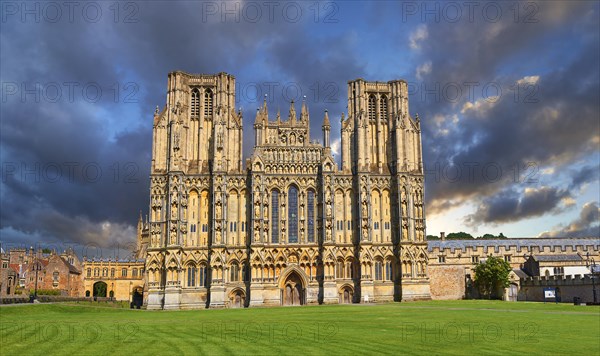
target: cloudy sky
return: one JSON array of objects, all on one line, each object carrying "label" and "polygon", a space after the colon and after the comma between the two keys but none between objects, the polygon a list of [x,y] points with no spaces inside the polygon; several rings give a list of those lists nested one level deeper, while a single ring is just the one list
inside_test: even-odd
[{"label": "cloudy sky", "polygon": [[339,146],[339,116],[346,111],[346,82],[356,78],[384,81],[401,78],[409,82],[411,115],[418,113],[422,121],[426,185],[427,234],[465,230],[474,235],[503,233],[510,237],[563,236],[599,236],[600,87],[599,2],[474,2],[470,3],[400,2],[136,2],[5,2],[1,6],[1,158],[2,162],[0,238],[5,244],[96,244],[103,247],[134,242],[138,212],[147,213],[153,108],[165,105],[167,73],[174,70],[202,73],[228,72],[236,76],[238,106],[244,111],[244,155],[251,154],[253,113],[267,93],[271,115],[288,109],[291,98],[299,102],[305,96],[310,110],[313,139],[319,139],[324,109],[329,109],[334,149]]}]

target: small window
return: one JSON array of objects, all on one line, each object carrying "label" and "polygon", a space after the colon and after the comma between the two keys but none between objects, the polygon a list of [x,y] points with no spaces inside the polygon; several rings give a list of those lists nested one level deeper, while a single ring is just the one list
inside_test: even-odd
[{"label": "small window", "polygon": [[438,262],[441,263],[445,263],[446,261],[446,256],[442,255],[439,255],[438,258]]},{"label": "small window", "polygon": [[505,255],[504,258],[505,261],[507,262],[511,262],[511,256],[509,255]]},{"label": "small window", "polygon": [[472,256],[472,263],[479,263],[479,256]]}]

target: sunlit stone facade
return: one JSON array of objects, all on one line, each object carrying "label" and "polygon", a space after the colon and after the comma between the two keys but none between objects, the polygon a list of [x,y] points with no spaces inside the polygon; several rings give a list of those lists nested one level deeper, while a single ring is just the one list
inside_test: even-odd
[{"label": "sunlit stone facade", "polygon": [[199,75],[175,72],[168,74],[167,105],[154,114],[150,199],[150,216],[146,264],[147,278],[145,299],[148,309],[156,309],[365,302],[430,298],[423,198],[424,180],[422,163],[420,121],[409,116],[407,85],[405,81],[369,82],[359,79],[348,83],[348,116],[341,115],[341,168],[334,161],[330,145],[330,124],[327,111],[322,120],[322,144],[310,139],[310,119],[306,102],[301,103],[299,115],[293,102],[285,116],[270,117],[266,101],[257,112],[254,124],[254,151],[244,163],[242,156],[242,113],[235,110],[235,78],[229,74]]}]

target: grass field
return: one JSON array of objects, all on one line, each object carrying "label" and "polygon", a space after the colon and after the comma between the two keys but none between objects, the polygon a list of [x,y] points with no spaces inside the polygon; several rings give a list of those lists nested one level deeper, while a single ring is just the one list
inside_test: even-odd
[{"label": "grass field", "polygon": [[461,355],[479,353],[492,354],[549,354],[600,355],[600,308],[558,304],[488,301],[433,301],[376,305],[345,305],[182,311],[149,311],[124,309],[90,304],[46,304],[7,306],[0,307],[0,355],[35,354],[181,354],[287,354],[291,355],[322,354],[449,354]]}]

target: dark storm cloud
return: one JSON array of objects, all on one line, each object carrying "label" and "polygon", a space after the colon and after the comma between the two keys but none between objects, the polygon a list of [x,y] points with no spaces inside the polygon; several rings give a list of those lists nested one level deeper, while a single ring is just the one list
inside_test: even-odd
[{"label": "dark storm cloud", "polygon": [[[207,16],[204,2],[163,3],[159,2],[137,2],[134,10],[121,8],[119,21],[114,20],[115,12],[100,3],[104,15],[96,23],[77,16],[70,22],[67,16],[56,22],[16,16],[3,18],[1,64],[3,90],[2,115],[2,205],[0,220],[4,241],[29,242],[33,239],[86,243],[94,242],[104,246],[119,244],[134,237],[138,211],[147,211],[152,113],[156,105],[164,106],[167,73],[174,70],[202,73],[231,72],[241,85],[268,80],[297,83],[305,92],[313,117],[313,138],[319,137],[323,108],[338,105],[344,107],[345,87],[328,103],[309,93],[311,85],[324,78],[333,83],[343,82],[361,71],[355,61],[343,55],[351,52],[350,40],[321,40],[312,45],[306,32],[312,18],[306,7],[302,21],[296,23],[278,15],[272,21],[264,17],[255,22],[229,16],[223,21],[220,13]],[[248,104],[248,98],[240,97],[240,106],[244,106],[246,149],[253,147],[251,128],[255,108],[262,98]],[[278,92],[271,105],[272,118],[277,106],[285,119],[289,105]],[[269,66],[279,68],[285,77],[252,70],[253,66],[270,60]],[[81,92],[86,85],[100,87],[104,95],[97,101]],[[63,95],[57,100],[52,90],[56,84]],[[132,22],[123,21],[126,14],[133,14]],[[72,94],[65,83],[76,83]],[[125,89],[132,82],[136,91]],[[300,111],[299,99],[295,110]],[[120,91],[115,93],[115,83]],[[312,55],[321,52],[322,57]]]},{"label": "dark storm cloud", "polygon": [[538,237],[596,237],[600,235],[600,209],[597,202],[587,202],[582,208],[578,218],[574,220],[566,226],[558,226],[553,230],[549,232],[544,232]]},{"label": "dark storm cloud", "polygon": [[569,187],[572,189],[576,189],[579,188],[585,184],[598,180],[600,176],[600,166],[595,166],[590,165],[582,167],[581,169],[575,171],[571,176],[571,183]]},{"label": "dark storm cloud", "polygon": [[[420,42],[420,63],[431,61],[430,74],[423,74],[425,88],[449,85],[457,85],[463,88],[463,95],[456,101],[442,95],[437,99],[418,86],[412,99],[412,111],[419,111],[424,122],[424,157],[428,173],[427,186],[428,212],[436,214],[469,201],[480,203],[505,190],[523,196],[526,187],[535,188],[540,180],[540,171],[551,166],[558,172],[576,158],[585,158],[597,150],[599,108],[597,100],[600,91],[598,66],[599,60],[598,20],[592,16],[594,5],[580,2],[574,6],[554,2],[539,4],[538,23],[515,22],[510,16],[493,23],[485,21],[427,24],[427,39]],[[550,67],[544,62],[556,56],[550,48],[570,38],[577,38],[577,49]],[[494,99],[495,90],[487,93],[488,101],[482,87],[489,83],[502,89],[502,95]],[[505,215],[488,212],[483,220],[491,222],[505,221]],[[465,82],[478,83],[471,98]],[[518,96],[515,90],[515,85],[521,89]],[[463,174],[455,180],[457,171]],[[509,3],[498,3],[507,8]]]},{"label": "dark storm cloud", "polygon": [[486,198],[478,207],[476,213],[470,215],[465,219],[465,223],[471,227],[475,227],[483,223],[499,223],[515,221],[543,215],[550,212],[556,212],[560,207],[561,200],[569,196],[567,191],[561,190],[554,187],[542,187],[538,189],[526,189],[523,195],[519,192],[511,190],[505,190],[491,197]]},{"label": "dark storm cloud", "polygon": [[[320,139],[323,110],[328,108],[332,125],[332,141],[339,137],[339,114],[346,109],[346,82],[351,79],[386,80],[391,78],[367,78],[367,74],[379,71],[364,59],[405,40],[407,49],[412,25],[404,23],[393,31],[394,22],[374,26],[368,23],[382,14],[393,20],[390,4],[368,7],[365,13],[351,13],[343,3],[339,3],[338,23],[315,25],[307,3],[302,21],[294,22],[282,18],[280,11],[271,22],[263,16],[258,22],[228,18],[223,22],[220,14],[206,16],[206,2],[137,2],[132,22],[123,21],[128,9],[121,8],[119,20],[115,22],[108,3],[101,3],[104,16],[95,23],[76,17],[74,21],[22,21],[19,15],[2,22],[0,59],[2,83],[1,123],[2,195],[0,221],[4,240],[30,239],[101,243],[102,247],[132,239],[139,210],[147,210],[152,115],[155,105],[165,106],[166,74],[174,70],[202,73],[231,72],[241,87],[266,81],[298,85],[306,96],[311,116],[311,139]],[[474,179],[450,182],[442,172],[439,183],[427,176],[428,213],[438,211],[441,206],[450,207],[479,195],[485,197],[508,188],[507,203],[533,216],[536,209],[517,197],[519,189],[503,179],[512,176],[509,165],[531,161],[541,166],[553,161],[557,166],[596,147],[589,140],[597,132],[598,62],[598,21],[589,19],[590,5],[565,6],[540,4],[539,23],[426,23],[429,38],[419,42],[418,65],[431,61],[431,72],[422,76],[427,82],[501,81],[504,85],[526,76],[539,75],[539,104],[515,102],[506,95],[483,112],[483,107],[468,109],[454,125],[451,116],[461,111],[465,100],[456,103],[411,95],[411,112],[422,114],[425,164],[453,162],[499,163],[503,170],[502,181],[492,183],[479,172]],[[504,65],[520,55],[532,61],[548,43],[548,36],[580,38],[584,50],[570,51],[570,60],[539,74],[522,68],[499,73]],[[255,110],[262,100],[236,93],[244,110],[245,155],[249,154]],[[287,118],[289,99],[279,89],[269,100],[270,117],[280,108],[282,117]],[[37,101],[34,94],[20,94],[35,87],[36,83],[49,90],[55,82],[62,90],[62,97],[54,103],[46,92]],[[97,102],[82,94],[82,87],[92,84],[100,86],[104,95]],[[493,221],[512,216],[509,208],[497,208],[483,218]],[[388,60],[391,68],[414,54],[399,51]],[[134,102],[127,102],[126,84],[136,84]],[[70,100],[66,83],[77,83],[74,100]],[[7,83],[17,85],[17,94],[5,96]],[[92,174],[96,164],[103,172],[96,180]],[[63,170],[58,180],[54,173],[55,164]],[[377,43],[365,43],[365,38],[378,38]],[[300,97],[296,98],[296,111],[300,113]],[[115,101],[114,84],[120,89]],[[82,168],[91,164],[87,176]],[[436,116],[444,118],[435,124]]]}]

